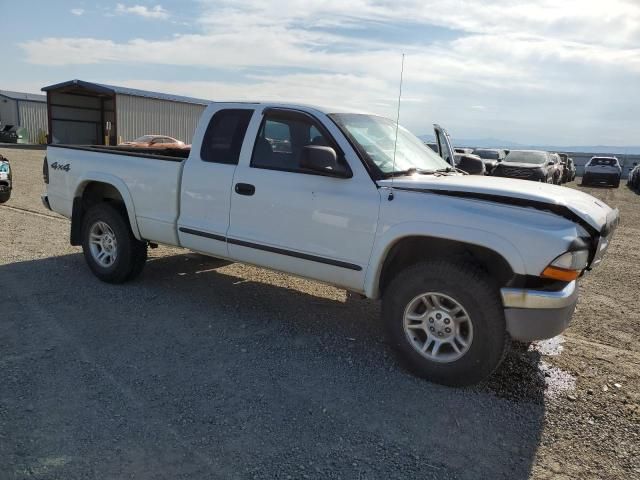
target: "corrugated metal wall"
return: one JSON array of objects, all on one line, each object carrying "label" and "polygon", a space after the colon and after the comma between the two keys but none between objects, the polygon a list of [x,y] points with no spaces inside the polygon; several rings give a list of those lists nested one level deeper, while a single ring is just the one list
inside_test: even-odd
[{"label": "corrugated metal wall", "polygon": [[13,99],[2,96],[0,96],[0,122],[4,125],[14,125],[18,123],[17,110],[17,101]]},{"label": "corrugated metal wall", "polygon": [[166,135],[190,144],[200,117],[206,106],[201,105],[116,94],[117,133],[119,140],[129,141],[146,134]]},{"label": "corrugated metal wall", "polygon": [[29,143],[36,143],[48,132],[47,123],[47,104],[44,102],[40,102],[9,98],[0,95],[0,120],[3,125],[17,125],[28,129],[28,139]]},{"label": "corrugated metal wall", "polygon": [[29,143],[37,143],[42,140],[46,141],[46,135],[48,131],[47,122],[47,104],[42,102],[35,102],[18,100],[19,113],[20,117],[20,125],[28,130]]}]

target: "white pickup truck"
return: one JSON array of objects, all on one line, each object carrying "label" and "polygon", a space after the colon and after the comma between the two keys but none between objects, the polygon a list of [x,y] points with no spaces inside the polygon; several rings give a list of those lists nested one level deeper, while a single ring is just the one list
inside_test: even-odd
[{"label": "white pickup truck", "polygon": [[[332,284],[382,302],[382,312],[391,339],[412,371],[435,382],[451,385],[472,385],[492,374],[501,361],[512,339],[527,341],[555,336],[567,327],[577,302],[579,277],[600,262],[618,222],[618,212],[589,195],[563,187],[518,180],[466,175],[456,170],[404,128],[378,116],[288,104],[240,103],[213,103],[205,110],[189,150],[154,152],[117,147],[48,146],[43,168],[46,193],[42,198],[46,207],[71,219],[71,244],[82,246],[88,266],[102,281],[118,283],[130,280],[142,271],[150,244],[175,245],[215,257],[252,264]],[[453,158],[453,149],[439,127],[435,132],[444,158]]]}]

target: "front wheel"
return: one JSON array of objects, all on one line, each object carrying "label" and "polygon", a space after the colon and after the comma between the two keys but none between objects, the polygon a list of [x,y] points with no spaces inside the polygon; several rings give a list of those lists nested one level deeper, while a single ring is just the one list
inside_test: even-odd
[{"label": "front wheel", "polygon": [[383,298],[383,315],[391,340],[410,370],[420,376],[436,383],[452,386],[465,386],[475,384],[488,377],[500,364],[509,346],[510,338],[506,332],[505,321],[498,288],[484,272],[475,266],[444,261],[428,261],[410,267],[398,274],[387,288]]},{"label": "front wheel", "polygon": [[125,218],[124,213],[109,204],[104,203],[93,206],[84,217],[82,231],[82,244],[85,260],[92,271],[100,280],[110,283],[121,283],[134,278],[141,273],[147,258],[147,246],[145,242],[140,241],[135,238],[128,223]]}]

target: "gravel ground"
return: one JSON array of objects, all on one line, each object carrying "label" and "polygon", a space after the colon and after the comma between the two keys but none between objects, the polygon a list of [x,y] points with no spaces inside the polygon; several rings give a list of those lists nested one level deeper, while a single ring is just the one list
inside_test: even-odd
[{"label": "gravel ground", "polygon": [[640,478],[640,314],[638,308],[640,265],[640,197],[622,185],[618,190],[589,188],[590,193],[621,209],[622,222],[604,264],[581,282],[582,298],[572,326],[562,337],[511,352],[502,367],[486,384],[470,389],[449,389],[417,379],[402,370],[384,339],[378,303],[349,296],[342,290],[253,267],[221,262],[170,247],[154,249],[142,277],[124,286],[103,285],[88,272],[79,249],[68,245],[69,223],[40,206],[42,151],[2,149],[15,170],[13,199],[0,208],[0,479],[243,478],[424,478],[445,479],[512,478]]}]

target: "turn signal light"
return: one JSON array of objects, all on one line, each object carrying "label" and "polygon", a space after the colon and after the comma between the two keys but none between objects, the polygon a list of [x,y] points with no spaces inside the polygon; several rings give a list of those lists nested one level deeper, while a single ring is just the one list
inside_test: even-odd
[{"label": "turn signal light", "polygon": [[544,270],[541,275],[542,277],[568,282],[572,281],[578,278],[580,274],[580,271],[564,269],[552,266],[547,266]]}]

